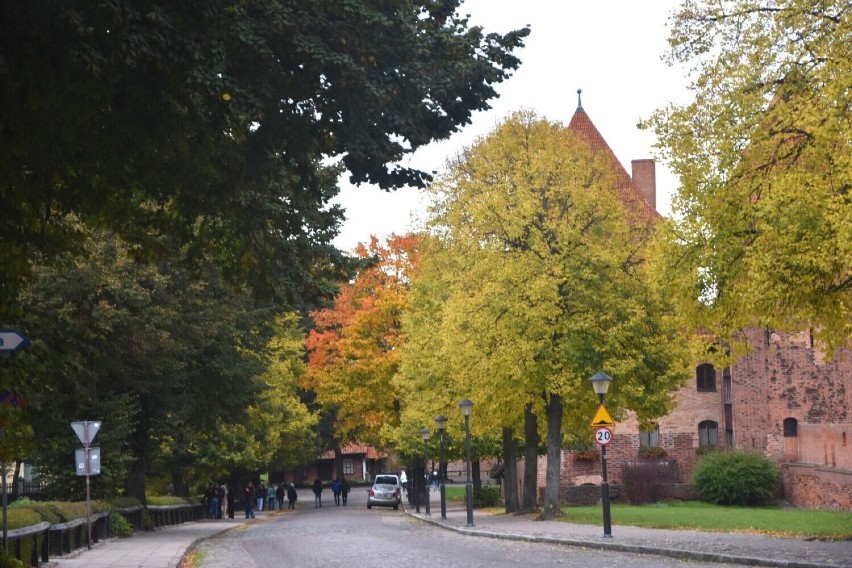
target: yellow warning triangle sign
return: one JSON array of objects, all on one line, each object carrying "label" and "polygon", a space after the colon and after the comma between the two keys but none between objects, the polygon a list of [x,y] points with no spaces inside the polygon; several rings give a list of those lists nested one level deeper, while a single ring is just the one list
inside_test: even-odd
[{"label": "yellow warning triangle sign", "polygon": [[604,406],[600,405],[590,425],[594,427],[604,426],[608,426],[612,427],[616,425],[612,418]]}]

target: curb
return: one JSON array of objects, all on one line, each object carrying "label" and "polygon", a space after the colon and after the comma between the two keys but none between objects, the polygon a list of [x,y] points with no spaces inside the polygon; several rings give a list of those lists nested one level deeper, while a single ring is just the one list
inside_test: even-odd
[{"label": "curb", "polygon": [[783,568],[837,568],[837,565],[831,564],[778,560],[764,558],[676,549],[637,545],[607,541],[571,538],[548,537],[514,533],[498,532],[474,528],[454,526],[443,521],[405,510],[406,514],[423,522],[464,535],[538,543],[554,544],[603,550],[660,556],[697,561]]}]

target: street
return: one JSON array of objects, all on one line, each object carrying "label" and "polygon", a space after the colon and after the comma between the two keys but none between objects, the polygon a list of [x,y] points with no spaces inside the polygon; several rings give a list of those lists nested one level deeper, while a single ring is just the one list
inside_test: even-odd
[{"label": "street", "polygon": [[[547,567],[555,566],[645,568],[649,566],[717,566],[713,564],[683,561],[672,558],[595,550],[577,547],[523,542],[463,535],[424,523],[392,508],[366,508],[366,487],[353,488],[347,507],[335,507],[330,490],[323,491],[323,508],[315,508],[310,491],[300,491],[296,510],[203,542],[198,547],[202,557],[200,568],[232,568],[236,567],[281,568],[372,566],[390,565],[408,568],[490,568],[502,566]],[[438,503],[433,501],[432,514],[439,514]]]}]

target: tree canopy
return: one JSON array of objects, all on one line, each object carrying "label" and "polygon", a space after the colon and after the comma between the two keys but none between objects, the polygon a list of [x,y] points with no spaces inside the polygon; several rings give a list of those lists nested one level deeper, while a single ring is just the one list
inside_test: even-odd
[{"label": "tree canopy", "polygon": [[448,136],[497,95],[492,85],[505,79],[520,62],[511,52],[522,45],[528,29],[491,35],[455,14],[460,0],[413,1],[264,0],[252,3],[127,1],[14,2],[3,0],[0,23],[0,132],[5,150],[0,161],[0,240],[4,253],[0,267],[0,315],[14,310],[14,290],[34,252],[74,249],[73,232],[57,220],[72,211],[90,227],[106,227],[137,243],[146,255],[164,254],[151,239],[150,229],[219,252],[223,265],[267,294],[293,301],[328,291],[323,281],[342,260],[329,245],[343,214],[328,202],[336,193],[337,170],[322,165],[338,159],[356,182],[373,182],[385,188],[424,184],[429,175],[397,163],[405,154],[433,140]]},{"label": "tree canopy", "polygon": [[809,329],[831,349],[848,345],[852,332],[852,92],[852,8],[846,0],[784,0],[768,3],[751,0],[729,0],[724,2],[686,1],[673,18],[670,61],[687,65],[693,75],[691,103],[663,108],[648,122],[656,129],[663,154],[682,182],[674,202],[675,218],[661,251],[670,291],[696,328],[711,331],[715,341],[731,339],[739,329],[752,324],[783,330]]}]

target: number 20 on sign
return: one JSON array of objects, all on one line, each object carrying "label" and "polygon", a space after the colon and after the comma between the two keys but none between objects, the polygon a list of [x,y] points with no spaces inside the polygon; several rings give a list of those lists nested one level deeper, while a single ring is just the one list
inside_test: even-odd
[{"label": "number 20 on sign", "polygon": [[609,428],[601,427],[595,430],[595,440],[596,444],[600,446],[604,446],[610,443],[613,436],[612,432]]}]

